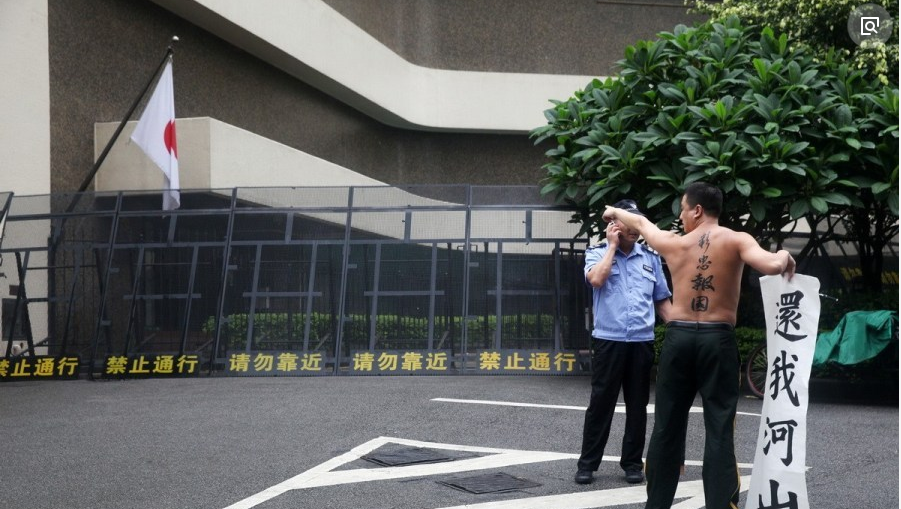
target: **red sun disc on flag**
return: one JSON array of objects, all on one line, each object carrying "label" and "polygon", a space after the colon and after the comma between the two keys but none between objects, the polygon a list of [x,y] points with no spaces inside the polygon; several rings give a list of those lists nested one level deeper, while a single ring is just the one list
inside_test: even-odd
[{"label": "red sun disc on flag", "polygon": [[174,120],[170,120],[167,124],[165,128],[164,135],[164,143],[167,151],[174,155],[178,159],[177,150],[176,135],[175,124]]}]

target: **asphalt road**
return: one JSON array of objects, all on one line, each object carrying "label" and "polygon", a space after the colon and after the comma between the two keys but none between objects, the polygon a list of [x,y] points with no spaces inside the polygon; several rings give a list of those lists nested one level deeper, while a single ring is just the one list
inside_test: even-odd
[{"label": "asphalt road", "polygon": [[[12,509],[51,508],[119,509],[135,508],[222,509],[332,508],[336,509],[433,508],[643,508],[644,485],[627,485],[617,464],[624,414],[616,414],[607,455],[594,484],[583,486],[572,483],[589,389],[587,377],[438,376],[424,377],[214,378],[112,381],[48,381],[0,383],[0,426],[5,444],[0,449],[0,507]],[[816,398],[808,408],[807,485],[811,509],[861,509],[899,506],[898,405],[831,403]],[[691,413],[680,509],[703,508],[700,483],[703,436],[702,413]],[[750,476],[762,402],[752,398],[741,398],[736,426],[736,450],[742,476]],[[495,486],[501,473],[534,485],[502,493],[475,494],[448,486],[490,473]],[[413,452],[427,453],[444,461],[385,467],[362,458],[369,454]],[[539,406],[511,406],[498,403],[519,403]]]}]

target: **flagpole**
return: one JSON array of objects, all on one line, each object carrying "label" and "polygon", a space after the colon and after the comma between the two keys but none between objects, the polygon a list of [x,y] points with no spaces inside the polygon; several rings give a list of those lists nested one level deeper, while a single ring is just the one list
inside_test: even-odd
[{"label": "flagpole", "polygon": [[[172,56],[174,52],[172,45],[180,39],[176,36],[172,36],[164,57],[141,92],[137,97],[95,163],[91,171],[82,182],[76,194],[83,193],[88,187],[98,171],[120,134],[138,106],[153,84],[162,69]],[[71,212],[74,208],[77,202],[77,195],[65,212]]]},{"label": "flagpole", "polygon": [[[124,127],[164,66],[173,54],[173,44],[180,39],[176,36],[172,36],[167,47],[166,53],[160,64],[155,70],[147,84],[135,100],[125,117],[120,123],[117,129],[94,165],[90,173],[83,181],[74,195],[63,215],[59,218],[59,222],[53,230],[49,241],[48,260],[48,267],[54,267],[56,263],[56,256],[58,244],[62,237],[63,230],[67,219],[66,215],[74,210],[81,196],[90,184]],[[55,295],[56,278],[50,277],[49,282],[49,295]],[[55,321],[51,320],[49,326],[49,337],[53,337],[55,333]],[[54,309],[57,303],[50,301],[51,316],[55,314]]]}]

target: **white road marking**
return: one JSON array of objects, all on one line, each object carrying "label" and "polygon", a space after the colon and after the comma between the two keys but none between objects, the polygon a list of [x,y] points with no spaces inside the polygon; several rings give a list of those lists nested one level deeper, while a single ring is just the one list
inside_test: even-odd
[{"label": "white road marking", "polygon": [[[379,437],[354,448],[350,451],[227,507],[224,509],[249,509],[289,491],[325,486],[454,473],[459,472],[492,469],[507,466],[560,460],[565,459],[574,460],[578,458],[578,454],[501,449],[425,442],[389,437]],[[456,460],[450,462],[393,467],[355,469],[334,471],[334,469],[358,459],[381,446],[389,443],[436,449],[441,449],[490,454],[486,456]]]},{"label": "white road marking", "polygon": [[[520,499],[497,501],[441,508],[442,509],[586,509],[621,506],[623,505],[641,503],[647,501],[646,486],[639,486],[557,495],[543,496]],[[701,480],[679,483],[674,500],[687,499],[673,506],[672,509],[699,509],[704,507],[704,499],[703,484]],[[750,482],[750,476],[743,476],[740,481],[742,486],[747,486]]]},{"label": "white road marking", "polygon": [[[588,407],[580,406],[557,405],[499,401],[444,398],[434,398],[430,401],[469,404],[475,404],[501,406],[524,407],[572,410],[585,411]],[[614,412],[621,413],[625,413],[625,405],[618,403]],[[704,408],[693,406],[688,410],[692,413],[702,413]],[[738,415],[755,416],[759,418],[761,414],[757,413],[737,412]],[[649,414],[653,414],[655,406],[650,403],[647,407]]]},{"label": "white road marking", "polygon": [[[434,398],[430,401],[441,402],[488,405],[501,406],[526,407],[538,408],[559,409],[585,411],[587,407],[579,406],[557,405],[527,403],[509,402],[500,401],[482,400],[459,399],[445,398]],[[619,407],[616,411],[620,411]],[[624,413],[624,406],[622,410]]]},{"label": "white road marking", "polygon": [[[428,442],[389,437],[379,437],[356,447],[349,451],[282,482],[226,507],[225,509],[250,509],[289,491],[326,486],[446,474],[500,468],[507,466],[562,460],[574,460],[578,458],[578,454],[492,448]],[[643,502],[646,498],[644,485],[608,490],[536,497],[524,499],[473,504],[446,509],[478,508],[517,509],[571,509],[605,507]],[[449,462],[393,467],[334,470],[360,458],[386,444],[395,444],[426,448],[481,453],[487,456],[459,459]],[[673,509],[700,509],[704,505],[702,481],[687,481],[679,484],[676,499],[688,498]],[[605,456],[602,460],[618,462],[620,458]],[[703,462],[688,460],[685,464],[695,466]],[[739,468],[750,469],[752,464],[738,464]],[[749,477],[742,477],[742,485],[747,486]]]}]

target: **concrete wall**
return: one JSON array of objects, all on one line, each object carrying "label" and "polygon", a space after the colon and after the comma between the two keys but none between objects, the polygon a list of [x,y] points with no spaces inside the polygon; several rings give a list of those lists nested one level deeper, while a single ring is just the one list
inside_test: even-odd
[{"label": "concrete wall", "polygon": [[[12,0],[0,0],[0,67],[3,71],[0,75],[0,154],[3,162],[0,168],[0,191],[11,191],[17,195],[46,194],[50,192],[50,82],[48,66],[48,6],[45,0],[16,1]],[[13,289],[22,286],[18,277],[15,257],[6,255],[0,265],[0,299],[9,299]],[[40,341],[47,336],[47,304],[35,304],[31,309],[35,340]],[[23,288],[29,295],[42,296],[47,294],[47,274],[39,270],[29,277]],[[47,239],[51,226],[46,222],[30,233],[39,239]],[[28,260],[31,266],[46,266],[47,260],[43,254],[36,254]],[[4,338],[0,340],[0,353],[5,353],[6,345]]]},{"label": "concrete wall", "polygon": [[0,170],[3,191],[13,191],[19,194],[44,194],[50,191],[50,107],[47,26],[47,2],[43,0],[18,1],[2,0],[0,6],[0,65],[3,70],[0,76],[0,150],[4,162]]},{"label": "concrete wall", "polygon": [[[377,186],[383,183],[305,153],[211,118],[181,118],[176,121],[181,189],[230,189],[234,187],[334,186]],[[159,190],[165,187],[163,173],[130,138],[138,121],[131,121],[126,125],[97,174],[91,189],[101,192],[114,192],[122,190]],[[95,128],[95,156],[99,156],[119,124],[115,122],[97,124]]]},{"label": "concrete wall", "polygon": [[548,98],[567,97],[593,79],[595,75],[517,73],[442,69],[418,65],[405,59],[320,0],[258,0],[252,3],[215,0],[152,0],[163,7],[277,67],[300,81],[309,84],[380,122],[404,129],[449,132],[470,132],[525,135],[536,126],[545,122],[542,112],[548,105]]},{"label": "concrete wall", "polygon": [[622,58],[625,47],[639,40],[654,38],[659,31],[670,31],[678,23],[690,24],[699,17],[687,15],[683,0],[383,0],[323,0],[344,16],[409,61],[422,66],[456,70],[554,74],[611,75],[615,62]]},{"label": "concrete wall", "polygon": [[[543,147],[535,147],[525,134],[426,132],[391,127],[370,117],[151,2],[136,0],[49,0],[52,192],[74,191],[93,164],[93,124],[119,121],[161,58],[169,38],[175,33],[182,39],[175,48],[174,75],[177,118],[211,117],[388,184],[445,183],[496,184],[534,184],[542,177]],[[634,27],[600,10],[596,1],[572,0],[559,9],[530,1],[510,3],[499,0],[456,2],[421,0],[417,2],[365,0],[331,4],[354,22],[383,19],[381,23],[370,21],[363,27],[390,48],[419,65],[484,70],[498,64],[503,71],[534,72],[600,73],[611,66],[622,50],[613,34],[634,34]],[[640,25],[648,33],[669,29],[685,16],[684,10],[667,7],[659,9],[673,20],[659,20],[660,26]],[[500,21],[511,17],[514,12],[513,19],[529,19],[531,24],[505,22],[496,29],[476,22],[475,13],[491,12],[491,20]],[[461,44],[475,38],[469,51]],[[628,11],[637,7],[615,4]],[[388,31],[388,19],[395,20]],[[452,3],[462,11],[453,12]]]}]

